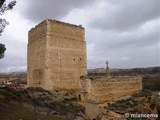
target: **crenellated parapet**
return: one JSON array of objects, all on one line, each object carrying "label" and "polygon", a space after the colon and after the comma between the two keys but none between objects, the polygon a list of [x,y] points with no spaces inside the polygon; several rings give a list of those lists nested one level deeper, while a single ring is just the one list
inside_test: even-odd
[{"label": "crenellated parapet", "polygon": [[41,22],[41,23],[37,25],[29,31],[29,36],[28,34],[29,39],[29,43],[31,43],[37,40],[46,35],[55,37],[62,38],[70,40],[80,40],[84,41],[85,40],[84,36],[85,28],[80,25],[75,25],[59,21],[55,20],[48,19]]},{"label": "crenellated parapet", "polygon": [[83,25],[76,25],[64,22],[56,20],[48,19],[46,19],[50,22],[51,22],[64,25],[67,26],[74,27],[79,29],[83,29],[85,28],[81,26]]}]

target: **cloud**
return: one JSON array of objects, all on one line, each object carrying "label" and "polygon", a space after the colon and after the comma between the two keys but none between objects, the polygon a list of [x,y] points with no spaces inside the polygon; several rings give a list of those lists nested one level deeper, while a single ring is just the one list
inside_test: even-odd
[{"label": "cloud", "polygon": [[95,19],[89,23],[92,28],[96,28],[104,30],[113,30],[121,32],[122,31],[133,30],[146,22],[150,21],[159,17],[160,15],[160,8],[159,6],[160,4],[158,0],[148,0],[146,3],[146,0],[136,0],[132,1],[128,0],[113,0],[109,1],[106,1],[109,7],[107,7],[107,4],[105,9],[101,9],[101,16],[95,17]]},{"label": "cloud", "polygon": [[22,4],[25,9],[20,8],[21,10],[21,14],[22,14],[24,18],[32,20],[32,22],[39,22],[43,21],[43,20],[48,18],[53,19],[59,19],[67,15],[71,10],[79,8],[83,8],[88,5],[92,4],[95,0],[90,1],[86,0],[34,0],[31,2],[27,0],[22,0],[24,1],[17,1],[22,3],[19,4]]},{"label": "cloud", "polygon": [[87,31],[91,31],[87,34],[86,38],[89,39],[87,43],[90,49],[90,44],[94,44],[88,52],[92,53],[92,58],[94,59],[90,59],[90,54],[88,56],[88,62],[89,68],[95,68],[95,66],[104,67],[105,67],[105,61],[108,60],[110,61],[110,66],[113,68],[126,68],[152,66],[160,65],[160,61],[159,63],[160,58],[158,56],[160,51],[159,47],[160,37],[160,24],[158,19],[147,22],[133,30],[129,31],[121,31],[123,32],[117,31],[107,31],[99,29],[91,29],[91,28]]},{"label": "cloud", "polygon": [[13,11],[8,11],[3,15],[3,19],[4,18],[9,21],[9,25],[7,26],[6,27],[3,33],[2,32],[1,40],[0,42],[4,44],[6,44],[5,45],[7,49],[5,52],[5,57],[2,59],[0,59],[0,72],[5,72],[22,71],[20,70],[26,71],[27,61],[27,42],[28,30],[33,26],[33,22],[32,24],[30,23],[26,20],[21,18],[21,17],[15,9],[11,10]]},{"label": "cloud", "polygon": [[5,55],[5,57],[1,60],[0,67],[1,65],[0,72],[15,72],[26,71],[27,66],[26,65],[26,58],[25,57],[10,55]]},{"label": "cloud", "polygon": [[159,10],[158,1],[153,0],[146,3],[146,1],[120,1],[114,0],[112,1],[101,1],[104,6],[96,10],[101,12],[102,14],[92,18],[92,20],[89,20],[91,24],[88,24],[89,32],[86,38],[89,39],[88,44],[94,43],[94,47],[92,47],[92,51],[88,51],[95,55],[94,59],[88,59],[88,64],[90,68],[95,68],[95,66],[104,67],[105,60],[109,60],[111,68],[126,68],[152,66],[160,65],[159,58],[158,56],[160,51],[159,46],[160,35]]},{"label": "cloud", "polygon": [[132,1],[128,0],[92,0],[94,1],[82,0],[78,1],[72,0],[36,0],[32,1],[24,0],[17,0],[17,3],[14,9],[6,12],[3,16],[5,18],[11,23],[7,26],[4,32],[1,37],[1,42],[5,44],[7,48],[7,50],[5,54],[5,58],[0,59],[0,72],[7,71],[17,71],[21,70],[25,71],[27,64],[27,53],[28,31],[37,24],[47,18],[60,20],[68,23],[75,24],[79,25],[80,24],[85,27],[85,32],[87,47],[87,68],[94,68],[105,67],[105,61],[109,59],[109,66],[112,68],[124,68],[143,67],[160,66],[160,57],[159,59],[160,51],[159,47],[160,43],[160,25],[159,21],[160,17],[158,0],[136,0]]},{"label": "cloud", "polygon": [[11,37],[14,37],[8,33],[4,33],[6,34],[2,34],[4,35],[0,37],[4,40],[3,42],[5,45],[7,49],[5,52],[5,55],[3,59],[0,59],[0,72],[9,72],[22,71],[26,71],[27,57],[27,52],[26,45],[27,45],[25,41],[21,41],[17,39]]}]

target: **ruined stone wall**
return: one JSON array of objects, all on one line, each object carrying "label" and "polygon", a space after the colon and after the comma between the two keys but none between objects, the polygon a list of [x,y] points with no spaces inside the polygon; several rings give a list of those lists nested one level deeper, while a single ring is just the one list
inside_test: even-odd
[{"label": "ruined stone wall", "polygon": [[85,112],[88,120],[96,120],[98,115],[99,115],[100,111],[99,106],[98,104],[94,104],[87,102],[85,104]]},{"label": "ruined stone wall", "polygon": [[[32,69],[36,70],[40,70],[41,66],[43,67],[42,71],[40,71],[43,85],[42,86],[47,89],[50,90],[56,89],[69,90],[74,90],[78,88],[78,83],[80,76],[85,75],[87,74],[86,67],[86,45],[84,33],[84,29],[82,26],[78,26],[69,24],[54,20],[47,20],[41,23],[40,22],[40,26],[33,28],[29,33],[29,40],[28,55],[29,59],[28,63],[28,68],[32,68]],[[36,71],[34,73],[29,69],[28,70],[28,74],[29,72],[28,79],[30,85],[30,83],[33,85],[35,81],[35,77],[39,79],[38,76],[35,76]],[[42,61],[40,66],[36,66],[35,60],[39,60]],[[39,37],[41,38],[43,39],[39,39]],[[39,44],[39,46],[36,45]],[[34,48],[34,53],[33,51]]]},{"label": "ruined stone wall", "polygon": [[[120,99],[124,97],[130,96],[135,93],[140,92],[142,88],[142,84],[141,77],[124,77],[120,78],[112,78],[105,80],[106,79],[89,80],[91,79],[82,80],[83,82],[81,82],[83,85],[80,86],[86,86],[83,84],[87,84],[86,85],[89,83],[91,85],[88,85],[87,94],[86,101],[100,103],[108,102],[112,102],[112,101]],[[85,82],[83,81],[87,81]]]}]

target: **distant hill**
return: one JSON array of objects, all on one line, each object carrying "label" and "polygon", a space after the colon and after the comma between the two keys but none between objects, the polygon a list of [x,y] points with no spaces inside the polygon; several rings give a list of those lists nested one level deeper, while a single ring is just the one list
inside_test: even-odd
[{"label": "distant hill", "polygon": [[16,80],[17,81],[26,82],[27,77],[27,73],[25,72],[14,72],[12,73],[0,73],[0,81],[8,80],[11,81]]},{"label": "distant hill", "polygon": [[[158,66],[159,67],[154,67],[140,68],[124,69],[110,69],[111,75],[114,76],[127,76],[125,75],[129,76],[138,75],[145,76],[160,75],[160,67]],[[90,75],[103,76],[105,75],[105,71],[107,71],[103,68],[98,68],[94,69],[89,69],[88,72],[89,77]]]},{"label": "distant hill", "polygon": [[[140,68],[124,69],[110,69],[111,75],[112,76],[135,76],[139,75],[144,77],[147,76],[160,76],[160,67],[158,66],[159,67],[154,67]],[[11,73],[0,73],[0,81],[7,80],[18,80],[24,82],[26,82],[27,78],[27,73],[25,72],[15,72]],[[103,68],[98,68],[94,69],[88,69],[87,71],[89,76],[105,76],[105,71],[107,71]]]}]

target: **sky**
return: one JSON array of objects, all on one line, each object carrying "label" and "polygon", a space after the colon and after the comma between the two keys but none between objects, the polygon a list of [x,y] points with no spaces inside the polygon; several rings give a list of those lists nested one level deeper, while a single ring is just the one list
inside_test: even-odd
[{"label": "sky", "polygon": [[[27,71],[27,53],[28,35],[28,31],[33,27],[38,24],[42,21],[46,19],[53,19],[72,24],[78,25],[82,25],[85,29],[85,38],[87,46],[87,69],[100,68],[105,68],[105,63],[108,59],[110,68],[119,68],[123,69],[128,68],[149,67],[160,66],[160,0],[32,0],[34,1],[26,0],[17,0],[17,3],[13,10],[5,12],[1,17],[6,19],[10,24],[6,27],[4,31],[0,37],[0,43],[4,43],[7,49],[5,53],[5,57],[2,59],[0,59],[0,72],[6,72]],[[12,0],[6,0],[8,2]]]}]

